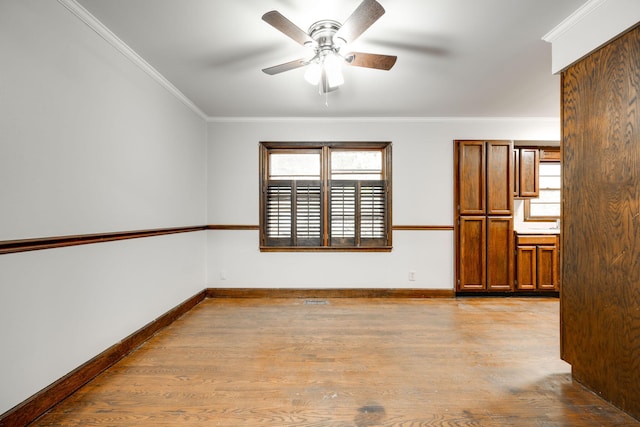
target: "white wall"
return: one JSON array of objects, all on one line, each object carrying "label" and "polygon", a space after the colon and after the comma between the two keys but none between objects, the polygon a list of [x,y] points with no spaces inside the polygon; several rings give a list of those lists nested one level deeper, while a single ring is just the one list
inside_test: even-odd
[{"label": "white wall", "polygon": [[640,22],[640,2],[636,0],[589,0],[579,9],[567,18],[553,30],[542,38],[546,41],[552,43],[552,73],[558,73],[626,31]]},{"label": "white wall", "polygon": [[[208,178],[209,188],[208,224],[258,225],[259,221],[258,147],[259,141],[347,141],[362,140],[393,141],[393,225],[453,225],[453,139],[494,139],[559,140],[560,124],[558,119],[319,119],[235,119],[209,122]],[[405,288],[452,289],[454,278],[453,231],[395,231],[393,235],[393,251],[389,253],[260,253],[259,248],[259,233],[255,231],[212,230],[208,232],[208,286],[216,287]],[[415,271],[416,281],[408,281],[408,271]]]},{"label": "white wall", "polygon": [[[0,13],[0,240],[200,225],[206,222],[206,122],[55,0],[1,0]],[[9,409],[205,287],[206,232],[200,232],[0,256],[0,414]]]},{"label": "white wall", "polygon": [[[6,240],[208,224],[258,224],[258,142],[265,140],[389,140],[393,142],[393,224],[398,225],[453,225],[453,139],[479,139],[559,140],[559,120],[511,119],[422,120],[382,119],[309,120],[278,119],[213,121],[209,124],[57,2],[50,0],[1,0],[0,11],[0,241]],[[259,253],[257,231],[210,231],[4,255],[0,255],[0,413],[7,410],[205,287],[401,287],[451,289],[453,285],[453,231],[395,231],[392,253]],[[317,269],[318,261],[328,261],[332,268]],[[408,282],[408,271],[416,271],[416,282]]]}]

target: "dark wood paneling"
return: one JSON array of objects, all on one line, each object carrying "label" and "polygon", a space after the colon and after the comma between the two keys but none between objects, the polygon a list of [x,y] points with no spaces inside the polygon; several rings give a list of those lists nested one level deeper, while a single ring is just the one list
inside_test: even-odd
[{"label": "dark wood paneling", "polygon": [[155,334],[172,323],[178,318],[190,310],[205,298],[207,292],[203,291],[197,294],[108,349],[55,382],[49,386],[0,416],[0,426],[12,427],[26,425],[72,394],[82,386],[113,365],[139,346]]},{"label": "dark wood paneling", "polygon": [[640,28],[636,28],[562,72],[563,193],[562,270],[562,355],[572,365],[574,377],[596,392],[636,417],[640,417],[640,102]]},{"label": "dark wood paneling", "polygon": [[182,227],[142,230],[118,232],[75,235],[47,237],[41,238],[0,241],[0,255],[5,254],[37,250],[50,249],[71,246],[99,243],[114,241],[141,238],[206,230],[207,226],[191,226],[189,227]]}]

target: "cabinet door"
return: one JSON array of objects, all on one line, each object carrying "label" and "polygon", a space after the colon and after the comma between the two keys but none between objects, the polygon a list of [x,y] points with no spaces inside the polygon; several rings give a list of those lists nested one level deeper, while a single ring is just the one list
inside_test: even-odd
[{"label": "cabinet door", "polygon": [[511,215],[513,208],[513,186],[512,182],[513,176],[513,144],[509,141],[490,141],[486,143],[487,156],[487,215]]},{"label": "cabinet door", "polygon": [[459,141],[457,157],[458,165],[458,190],[458,213],[461,215],[480,215],[485,214],[486,188],[485,164],[485,148],[484,141]]},{"label": "cabinet door", "polygon": [[458,291],[477,291],[485,289],[486,277],[486,217],[482,216],[472,216],[470,217],[460,217],[459,231],[458,270]]},{"label": "cabinet door", "polygon": [[513,185],[513,190],[514,198],[520,197],[519,188],[519,149],[514,148],[512,152],[512,160],[513,164],[511,177],[512,175],[511,181]]},{"label": "cabinet door", "polygon": [[550,148],[546,148],[540,149],[540,161],[553,161],[560,162],[561,160],[561,153],[559,148]]},{"label": "cabinet door", "polygon": [[537,251],[537,267],[538,289],[541,290],[556,290],[558,283],[558,255],[556,246],[538,246]]},{"label": "cabinet door", "polygon": [[495,291],[508,291],[513,290],[514,256],[513,221],[513,217],[488,217],[487,222],[487,289]]},{"label": "cabinet door", "polygon": [[519,164],[519,191],[520,197],[539,197],[539,149],[520,148]]},{"label": "cabinet door", "polygon": [[535,290],[537,286],[536,271],[537,246],[517,246],[517,283],[516,288],[519,290]]}]

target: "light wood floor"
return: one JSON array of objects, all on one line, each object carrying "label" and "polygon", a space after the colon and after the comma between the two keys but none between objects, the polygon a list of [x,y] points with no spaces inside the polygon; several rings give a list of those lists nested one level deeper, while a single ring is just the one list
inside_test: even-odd
[{"label": "light wood floor", "polygon": [[421,426],[632,426],[640,424],[570,379],[570,367],[559,359],[558,299],[476,298],[410,300],[404,299],[363,299],[347,298],[323,300],[282,299],[207,299],[133,353],[32,425],[41,426],[298,426],[310,427]]}]

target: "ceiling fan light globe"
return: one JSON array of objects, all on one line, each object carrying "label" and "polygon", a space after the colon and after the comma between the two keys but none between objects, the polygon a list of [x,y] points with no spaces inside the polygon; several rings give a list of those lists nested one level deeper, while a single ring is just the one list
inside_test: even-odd
[{"label": "ceiling fan light globe", "polygon": [[325,57],[323,64],[327,79],[329,87],[338,87],[344,83],[344,79],[342,71],[342,64],[343,60],[338,56],[334,54],[330,54]]},{"label": "ceiling fan light globe", "polygon": [[304,75],[305,80],[312,85],[318,85],[320,81],[322,70],[321,65],[317,62],[312,62],[308,67]]},{"label": "ceiling fan light globe", "polygon": [[336,73],[327,73],[327,78],[329,86],[329,87],[336,88],[344,84],[344,79],[343,75],[341,71],[340,71]]}]

